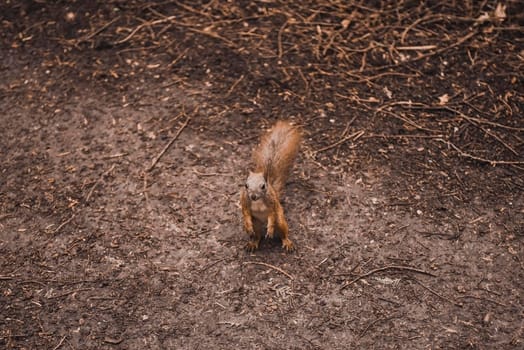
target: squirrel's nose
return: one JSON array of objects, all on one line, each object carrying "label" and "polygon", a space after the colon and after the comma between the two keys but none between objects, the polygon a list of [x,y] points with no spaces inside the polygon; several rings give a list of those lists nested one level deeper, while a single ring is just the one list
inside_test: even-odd
[{"label": "squirrel's nose", "polygon": [[256,194],[251,194],[250,196],[251,200],[256,201],[257,199],[257,198]]}]

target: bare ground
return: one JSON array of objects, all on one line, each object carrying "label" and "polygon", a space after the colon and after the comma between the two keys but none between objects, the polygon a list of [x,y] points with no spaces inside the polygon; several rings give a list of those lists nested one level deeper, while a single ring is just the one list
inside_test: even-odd
[{"label": "bare ground", "polygon": [[[162,2],[130,1],[81,2],[5,1],[0,7],[1,29],[0,94],[0,345],[7,349],[154,349],[158,348],[319,349],[519,349],[524,345],[524,140],[524,38],[523,6],[518,2],[350,2],[325,1],[297,2],[260,1]],[[250,154],[261,133],[279,118],[292,120],[304,129],[304,144],[286,192],[284,205],[297,251],[286,255],[277,240],[263,243],[259,252],[245,253],[237,195],[250,166]]]}]

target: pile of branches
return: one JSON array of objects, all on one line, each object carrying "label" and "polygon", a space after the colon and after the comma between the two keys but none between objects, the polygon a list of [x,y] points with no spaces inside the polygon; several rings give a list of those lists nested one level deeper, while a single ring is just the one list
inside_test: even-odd
[{"label": "pile of branches", "polygon": [[[452,154],[492,165],[504,164],[522,168],[524,147],[522,114],[524,106],[523,76],[524,68],[524,11],[519,1],[505,1],[459,2],[450,0],[437,2],[337,0],[307,1],[237,1],[211,0],[199,4],[192,1],[111,1],[88,8],[86,4],[62,3],[47,6],[48,13],[56,13],[55,26],[45,23],[19,24],[14,45],[21,45],[34,36],[46,36],[73,50],[114,50],[119,55],[166,56],[168,69],[200,59],[198,51],[212,47],[246,61],[245,72],[222,72],[229,85],[228,97],[248,91],[257,77],[266,77],[299,105],[317,106],[317,110],[328,110],[337,115],[344,113],[349,116],[367,114],[386,122],[389,127],[381,131],[378,124],[360,132],[346,132],[344,140],[355,140],[365,135],[375,137],[419,137],[433,140]],[[398,126],[399,135],[388,134],[392,125]]]}]

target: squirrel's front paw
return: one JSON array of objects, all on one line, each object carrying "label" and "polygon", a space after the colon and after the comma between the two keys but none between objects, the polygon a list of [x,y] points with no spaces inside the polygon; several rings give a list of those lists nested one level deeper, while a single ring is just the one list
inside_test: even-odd
[{"label": "squirrel's front paw", "polygon": [[285,239],[282,239],[282,247],[288,252],[290,252],[294,250],[294,246],[292,242],[292,241],[287,238],[283,238]]},{"label": "squirrel's front paw", "polygon": [[253,252],[258,249],[259,243],[259,241],[257,240],[251,240],[246,244],[245,249],[249,252]]}]

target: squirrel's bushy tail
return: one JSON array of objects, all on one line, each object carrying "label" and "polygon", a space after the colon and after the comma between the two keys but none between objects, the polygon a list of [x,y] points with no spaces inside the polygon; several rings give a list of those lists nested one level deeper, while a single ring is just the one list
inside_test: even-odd
[{"label": "squirrel's bushy tail", "polygon": [[253,155],[256,166],[256,172],[263,172],[266,179],[279,194],[284,187],[298,152],[301,138],[301,134],[299,130],[287,122],[282,121],[278,121],[273,127],[270,132],[266,134],[262,137],[260,145],[256,148]]}]

